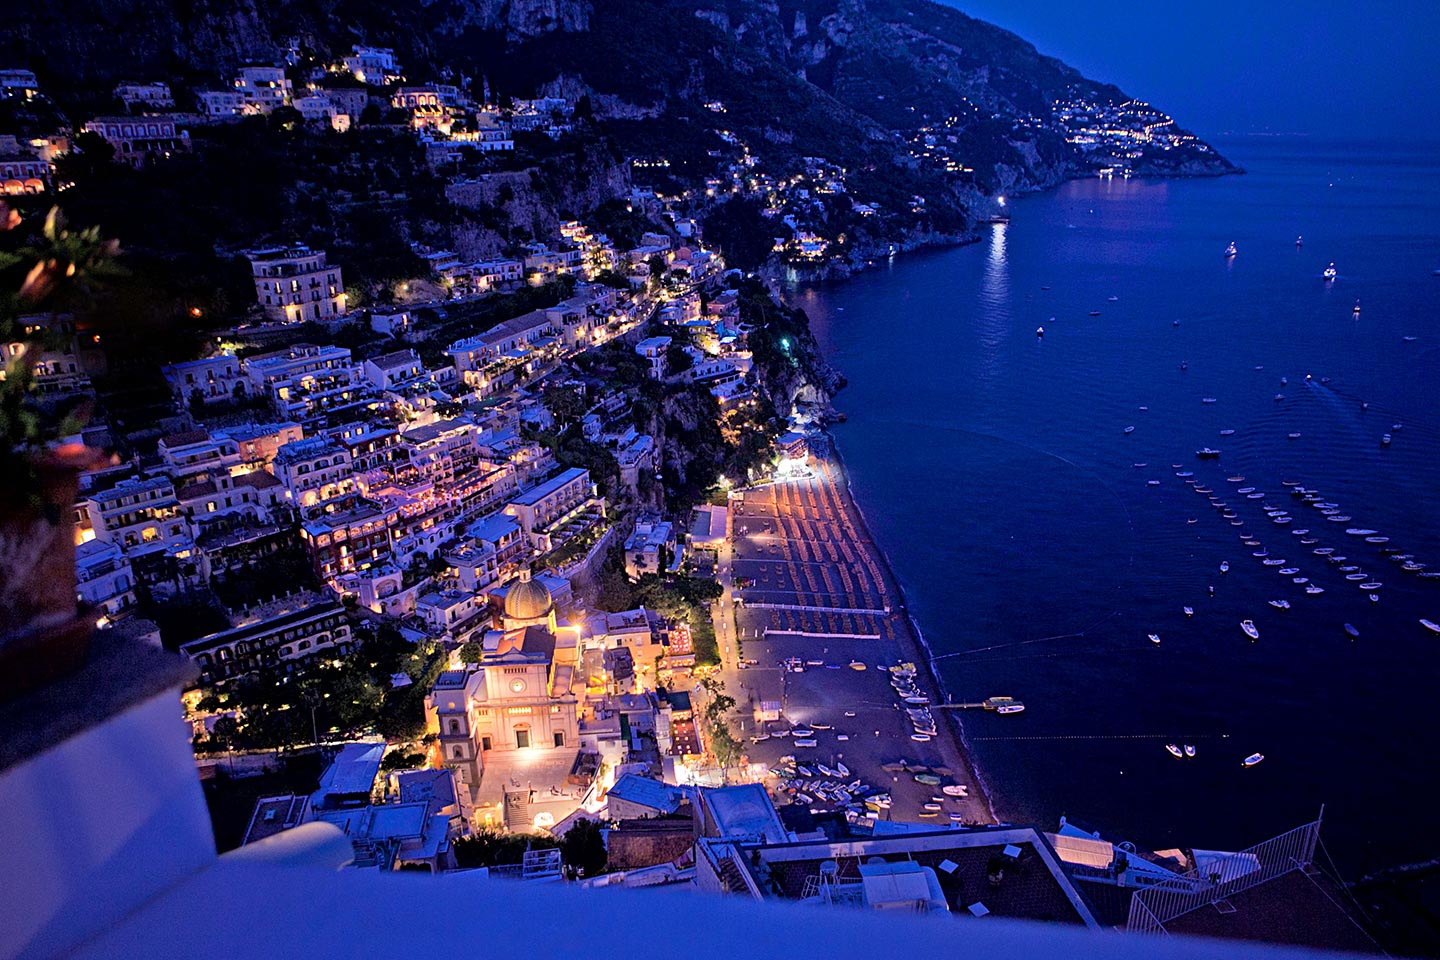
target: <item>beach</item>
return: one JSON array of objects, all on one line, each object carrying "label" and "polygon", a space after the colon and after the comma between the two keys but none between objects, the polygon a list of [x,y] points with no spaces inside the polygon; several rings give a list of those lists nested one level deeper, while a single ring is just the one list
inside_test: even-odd
[{"label": "beach", "polygon": [[[832,454],[812,455],[810,475],[739,490],[732,495],[726,555],[721,557],[722,617],[733,614],[734,636],[726,623],[721,629],[726,689],[737,701],[734,726],[750,761],[783,766],[782,757],[794,756],[796,765],[848,770],[843,779],[891,794],[892,804],[880,817],[896,821],[981,824],[996,823],[991,801],[963,742],[956,711],[934,709],[935,733],[924,741],[915,739],[905,704],[892,685],[891,666],[914,664],[914,684],[934,706],[947,700],[929,667],[929,655],[905,605],[903,594],[850,495],[843,464]],[[779,782],[781,802],[808,802],[784,791],[795,781]],[[807,794],[811,808],[834,809],[837,805]],[[779,720],[763,720],[765,706],[780,708]],[[941,794],[941,785],[963,788],[964,797]],[[793,729],[813,731],[809,738],[787,735]],[[917,782],[916,774],[940,783]]]}]

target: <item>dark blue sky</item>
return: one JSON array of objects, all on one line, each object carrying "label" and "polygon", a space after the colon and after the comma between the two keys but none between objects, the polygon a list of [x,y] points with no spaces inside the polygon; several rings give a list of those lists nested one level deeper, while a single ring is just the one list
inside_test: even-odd
[{"label": "dark blue sky", "polygon": [[1440,0],[1389,0],[1284,2],[1280,0],[1156,0],[1134,4],[1112,0],[942,0],[964,12],[1018,33],[1046,54],[1060,58],[1095,80],[1114,82],[1131,95],[1150,100],[1201,134],[1295,132],[1328,137],[1398,136],[1440,141]]}]

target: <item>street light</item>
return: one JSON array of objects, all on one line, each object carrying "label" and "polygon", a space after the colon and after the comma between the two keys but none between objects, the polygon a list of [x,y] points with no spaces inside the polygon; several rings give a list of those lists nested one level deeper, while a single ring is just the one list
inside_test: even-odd
[{"label": "street light", "polygon": [[322,700],[318,691],[312,687],[307,687],[302,692],[302,700],[310,710],[312,722],[312,742],[318,750],[318,727],[316,721],[316,710]]}]

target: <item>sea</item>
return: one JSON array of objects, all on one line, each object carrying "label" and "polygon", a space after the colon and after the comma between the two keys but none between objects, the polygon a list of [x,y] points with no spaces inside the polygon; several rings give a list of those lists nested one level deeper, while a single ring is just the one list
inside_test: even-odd
[{"label": "sea", "polygon": [[[1440,834],[1431,828],[1440,775],[1440,639],[1418,620],[1440,621],[1440,583],[1403,569],[1397,553],[1440,573],[1440,148],[1255,137],[1216,142],[1247,174],[1197,180],[1085,179],[1009,202],[1010,224],[989,226],[978,244],[892,258],[847,281],[791,288],[829,359],[849,380],[834,402],[847,419],[833,429],[858,503],[892,564],[948,694],[957,703],[1011,695],[1027,706],[1021,715],[961,711],[964,733],[1003,819],[1055,828],[1061,816],[1144,848],[1241,849],[1323,816],[1322,848],[1349,880],[1377,869],[1440,856]],[[1175,759],[1165,745],[1194,745],[1194,758]],[[1248,618],[1260,633],[1254,642],[1240,628]]]}]

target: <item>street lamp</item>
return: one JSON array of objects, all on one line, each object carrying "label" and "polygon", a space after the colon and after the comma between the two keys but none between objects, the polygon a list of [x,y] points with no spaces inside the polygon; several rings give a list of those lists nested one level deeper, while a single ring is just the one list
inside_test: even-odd
[{"label": "street lamp", "polygon": [[302,700],[310,711],[312,722],[312,742],[318,750],[318,727],[316,721],[316,710],[322,700],[318,691],[312,687],[307,687],[302,692]]}]

